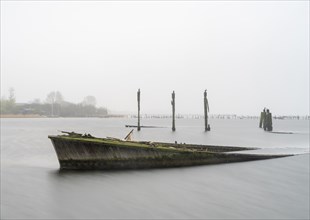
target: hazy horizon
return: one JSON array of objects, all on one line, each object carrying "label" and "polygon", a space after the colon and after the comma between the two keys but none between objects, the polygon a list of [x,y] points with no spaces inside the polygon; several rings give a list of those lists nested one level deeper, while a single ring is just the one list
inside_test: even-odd
[{"label": "hazy horizon", "polygon": [[60,91],[66,101],[77,103],[82,101],[85,96],[92,95],[96,97],[98,106],[106,107],[109,111],[135,113],[137,108],[136,90],[141,89],[141,114],[171,114],[171,92],[176,91],[176,114],[203,114],[203,92],[207,88],[210,108],[210,114],[258,115],[265,106],[275,115],[309,115],[309,1],[230,1],[226,2],[202,1],[170,1],[166,2],[148,1],[119,1],[115,2],[103,1],[65,1],[61,2],[43,1],[1,1],[1,96],[7,96],[9,87],[15,88],[16,102],[28,102],[38,98],[43,102],[49,92]]}]

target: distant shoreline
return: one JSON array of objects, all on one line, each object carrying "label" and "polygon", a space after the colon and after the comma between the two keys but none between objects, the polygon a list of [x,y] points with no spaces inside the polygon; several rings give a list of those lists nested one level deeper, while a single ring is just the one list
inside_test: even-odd
[{"label": "distant shoreline", "polygon": [[100,116],[82,117],[76,117],[72,116],[68,117],[50,116],[41,115],[35,114],[0,114],[0,118],[125,118],[128,116],[124,115],[114,115]]},{"label": "distant shoreline", "polygon": [[0,118],[46,118],[46,116],[39,115],[33,114],[28,114],[30,115],[26,114],[27,115],[21,114],[7,114],[3,115],[0,115]]},{"label": "distant shoreline", "polygon": [[[0,114],[0,118],[138,118],[134,115],[116,115],[111,114],[111,115],[100,116],[80,117],[70,116],[68,117],[50,116],[35,114]],[[242,116],[232,115],[234,116],[228,115],[212,115],[208,118],[213,119],[225,119],[232,120],[239,119],[237,120],[248,119],[259,119],[259,117],[257,116]],[[310,120],[310,116],[286,116],[278,117],[276,116],[272,118],[275,120]],[[163,116],[160,116],[146,115],[141,118],[150,119],[165,119],[170,118],[172,117],[167,115]],[[178,116],[175,118],[180,119],[203,119],[203,116],[193,116],[189,117],[188,115],[181,115],[183,116]]]}]

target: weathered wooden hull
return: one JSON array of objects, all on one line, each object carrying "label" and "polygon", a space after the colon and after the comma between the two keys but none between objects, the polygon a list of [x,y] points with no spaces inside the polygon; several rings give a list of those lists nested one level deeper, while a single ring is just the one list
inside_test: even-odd
[{"label": "weathered wooden hull", "polygon": [[121,169],[137,169],[158,168],[177,167],[201,165],[225,163],[258,160],[282,157],[288,155],[263,155],[247,154],[225,153],[226,151],[249,150],[249,148],[242,148],[226,147],[199,145],[192,145],[160,143],[154,143],[150,144],[120,141],[109,141],[104,139],[84,138],[74,138],[62,136],[49,136],[56,151],[60,166],[60,169],[102,169],[106,170]]}]

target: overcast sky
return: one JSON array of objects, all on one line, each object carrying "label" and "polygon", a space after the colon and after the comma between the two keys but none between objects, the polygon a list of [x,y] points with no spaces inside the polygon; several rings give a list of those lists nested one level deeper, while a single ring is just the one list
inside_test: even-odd
[{"label": "overcast sky", "polygon": [[154,113],[169,114],[171,110],[171,91],[176,90],[176,113],[203,114],[203,91],[207,88],[211,114],[219,113],[257,115],[265,107],[269,108],[274,115],[309,114],[309,1],[219,1],[170,1],[166,2],[148,1],[119,1],[115,2],[101,1],[65,1],[61,2],[45,1],[1,1],[1,96],[7,96],[9,87],[15,88],[17,102],[28,102],[37,98],[45,101],[46,95],[52,91],[61,91],[66,101],[78,103],[87,95],[96,96],[98,105],[106,107],[110,110],[136,113],[137,108],[136,89],[141,88],[141,113]]}]

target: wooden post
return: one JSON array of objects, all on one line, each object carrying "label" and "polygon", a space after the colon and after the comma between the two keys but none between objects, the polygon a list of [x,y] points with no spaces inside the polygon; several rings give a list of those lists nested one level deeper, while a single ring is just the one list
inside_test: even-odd
[{"label": "wooden post", "polygon": [[270,111],[269,110],[268,108],[266,112],[264,127],[264,130],[268,131],[272,131],[273,130],[272,123],[272,115]]},{"label": "wooden post", "polygon": [[210,131],[210,126],[208,124],[208,114],[209,108],[207,96],[207,90],[205,90],[204,93],[204,111],[205,127],[205,131]]},{"label": "wooden post", "polygon": [[138,108],[138,125],[137,129],[139,132],[141,128],[140,125],[140,90],[139,88],[137,94]]},{"label": "wooden post", "polygon": [[172,131],[173,131],[177,130],[175,128],[175,93],[173,90],[172,97],[172,102],[171,100],[172,108]]},{"label": "wooden post", "polygon": [[261,112],[259,126],[259,128],[262,128],[263,125],[266,117],[266,111],[264,107],[263,112]]}]

